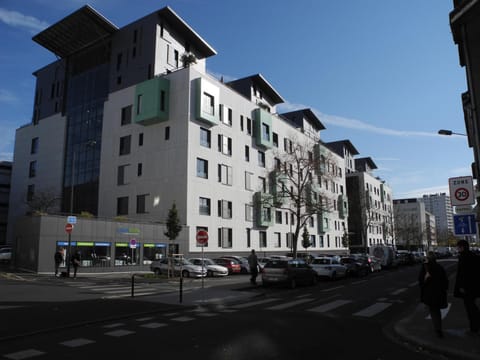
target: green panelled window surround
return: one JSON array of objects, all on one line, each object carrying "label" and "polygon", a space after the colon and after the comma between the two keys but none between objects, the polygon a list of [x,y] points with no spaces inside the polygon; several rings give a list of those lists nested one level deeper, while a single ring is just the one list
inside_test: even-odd
[{"label": "green panelled window surround", "polygon": [[265,149],[269,149],[273,147],[273,142],[272,121],[273,115],[261,108],[258,108],[253,111],[253,137],[254,135],[256,145]]},{"label": "green panelled window surround", "polygon": [[136,85],[135,91],[134,108],[134,122],[143,125],[150,125],[169,120],[169,98],[170,82],[167,78],[157,77]]}]

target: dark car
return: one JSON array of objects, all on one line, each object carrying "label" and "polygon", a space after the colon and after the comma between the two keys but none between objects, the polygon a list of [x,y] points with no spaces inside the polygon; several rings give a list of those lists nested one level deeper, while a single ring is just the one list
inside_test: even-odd
[{"label": "dark car", "polygon": [[364,276],[368,275],[370,271],[370,267],[366,258],[356,257],[358,258],[348,256],[340,258],[340,263],[346,266],[347,268],[347,275],[350,276]]},{"label": "dark car", "polygon": [[236,261],[240,264],[241,268],[241,273],[244,274],[250,273],[250,269],[248,261],[248,259],[244,257],[238,256],[228,256],[226,255],[221,257],[231,259]]},{"label": "dark car", "polygon": [[241,265],[236,260],[229,258],[217,258],[212,260],[219,265],[223,266],[227,268],[229,272],[229,274],[239,274],[241,271]]},{"label": "dark car", "polygon": [[266,263],[261,272],[263,286],[266,286],[274,284],[282,284],[287,285],[291,288],[295,288],[299,284],[305,284],[314,285],[317,281],[317,274],[313,268],[301,259],[272,259]]}]

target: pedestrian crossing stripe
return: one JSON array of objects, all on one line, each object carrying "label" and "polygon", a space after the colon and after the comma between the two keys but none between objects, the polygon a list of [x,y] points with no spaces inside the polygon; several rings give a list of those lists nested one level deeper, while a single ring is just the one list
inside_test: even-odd
[{"label": "pedestrian crossing stripe", "polygon": [[378,303],[373,304],[370,306],[360,311],[353,314],[355,316],[367,317],[371,317],[376,315],[392,305],[392,303],[376,302]]},{"label": "pedestrian crossing stripe", "polygon": [[309,311],[323,313],[330,311],[347,304],[353,302],[350,300],[337,300],[309,309]]}]

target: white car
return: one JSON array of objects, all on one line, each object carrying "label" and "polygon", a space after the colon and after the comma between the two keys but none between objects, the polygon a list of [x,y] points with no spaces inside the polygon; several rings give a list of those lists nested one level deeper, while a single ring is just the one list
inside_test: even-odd
[{"label": "white car", "polygon": [[[180,273],[182,277],[205,277],[207,273],[207,269],[197,265],[192,264],[192,263],[185,259],[179,258],[172,258],[169,260],[173,262],[174,275],[180,275]],[[150,264],[150,268],[156,275],[163,274],[167,274],[169,267],[169,261],[168,257],[163,259],[154,261]]]},{"label": "white car", "polygon": [[203,266],[206,268],[208,277],[219,276],[226,276],[230,273],[229,272],[227,267],[216,264],[212,259],[208,258],[191,258],[189,259],[188,259],[192,264],[197,265],[201,267],[203,261]]},{"label": "white car", "polygon": [[332,280],[334,280],[341,277],[345,277],[347,273],[347,267],[340,263],[336,257],[316,257],[311,261],[310,265],[316,272],[319,277],[327,277]]},{"label": "white car", "polygon": [[0,262],[8,262],[11,260],[12,254],[12,250],[10,247],[7,247],[0,249]]}]

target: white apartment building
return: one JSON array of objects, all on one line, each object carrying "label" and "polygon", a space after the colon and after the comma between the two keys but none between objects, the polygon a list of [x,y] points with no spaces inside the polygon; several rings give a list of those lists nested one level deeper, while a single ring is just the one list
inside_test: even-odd
[{"label": "white apartment building", "polygon": [[435,221],[435,217],[430,213],[426,209],[425,203],[421,199],[413,198],[407,199],[395,199],[394,204],[396,239],[397,247],[410,250],[429,249],[431,245],[436,245]]},{"label": "white apartment building", "polygon": [[[209,242],[203,249],[208,255],[245,254],[253,248],[269,254],[291,252],[291,234],[296,224],[288,211],[265,207],[262,201],[265,195],[277,192],[279,171],[292,172],[294,165],[283,162],[282,158],[297,143],[309,150],[309,157],[320,160],[317,170],[306,175],[311,181],[306,193],[329,204],[329,210],[310,217],[307,224],[311,245],[307,251],[315,253],[345,252],[342,237],[348,233],[348,221],[345,160],[320,141],[321,122],[309,108],[278,115],[276,106],[284,100],[262,75],[257,74],[225,84],[206,72],[206,59],[217,52],[168,7],[162,9],[119,29],[90,7],[85,6],[35,36],[34,40],[57,55],[59,60],[35,72],[37,80],[33,121],[17,130],[10,202],[20,205],[11,208],[9,214],[9,241],[16,244],[20,259],[38,269],[47,267],[55,248],[66,245],[62,217],[47,231],[39,225],[37,233],[31,229],[25,235],[25,215],[30,210],[23,204],[41,194],[51,194],[62,200],[48,210],[49,215],[92,214],[103,223],[99,226],[79,217],[74,234],[80,241],[74,242],[72,251],[81,251],[85,266],[95,266],[89,256],[102,252],[108,266],[121,266],[118,257],[127,247],[134,264],[146,265],[152,258],[151,248],[165,249],[170,244],[164,233],[168,211],[175,203],[183,229],[174,244],[174,251],[188,256],[202,250],[195,237],[198,230],[208,230]],[[384,185],[376,184],[374,195],[379,214],[390,197]],[[181,62],[189,54],[194,54],[195,62]],[[27,253],[26,241],[37,250]]]},{"label": "white apartment building", "polygon": [[435,194],[423,195],[422,199],[425,204],[425,209],[429,212],[435,216],[436,230],[438,240],[444,241],[448,239],[449,235],[454,234],[454,230],[453,211],[450,200],[450,196],[445,193],[439,193]]}]

